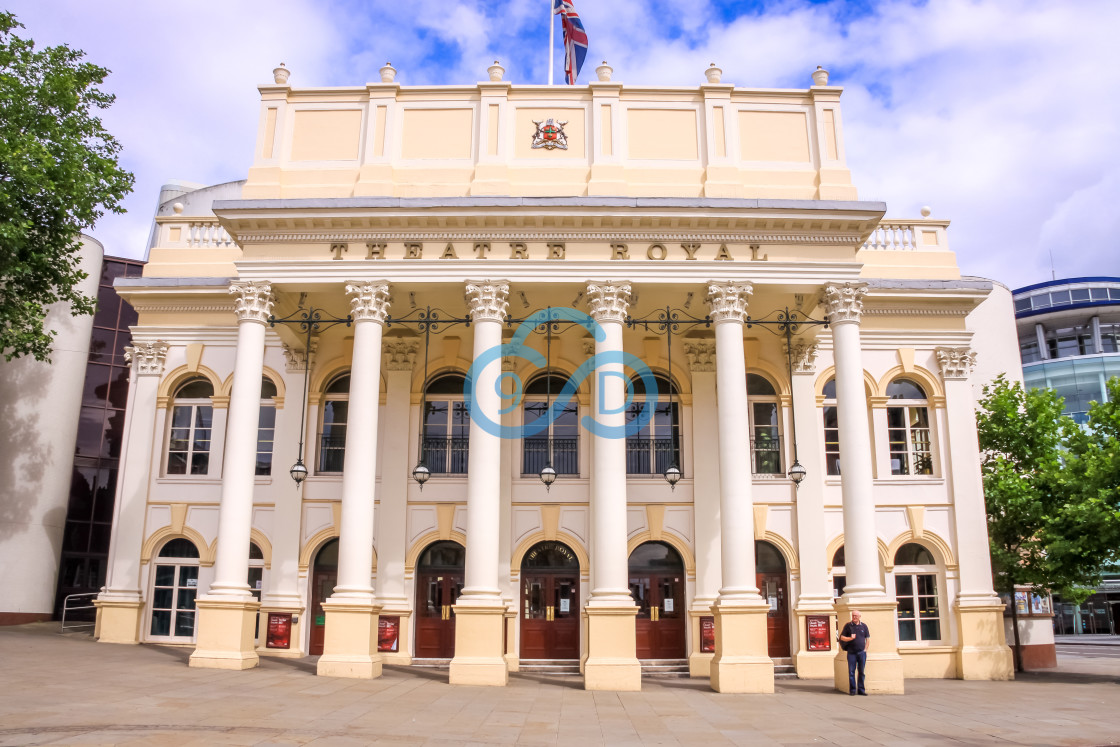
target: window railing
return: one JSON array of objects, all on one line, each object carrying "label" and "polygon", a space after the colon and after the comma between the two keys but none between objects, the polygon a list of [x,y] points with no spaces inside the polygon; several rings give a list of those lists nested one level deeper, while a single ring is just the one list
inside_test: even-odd
[{"label": "window railing", "polygon": [[678,440],[671,438],[651,438],[631,437],[626,439],[626,453],[627,475],[662,475],[671,464],[676,463],[677,467],[683,471],[683,466],[680,459],[680,449]]},{"label": "window railing", "polygon": [[528,476],[538,475],[549,461],[551,446],[551,462],[558,475],[579,475],[579,437],[558,438],[538,437],[525,437],[523,441],[523,453],[522,474]]},{"label": "window railing", "polygon": [[345,447],[345,434],[321,434],[319,436],[320,443],[318,467],[317,472],[322,473],[341,473],[344,467]]},{"label": "window railing", "polygon": [[424,437],[423,442],[423,451],[422,460],[432,474],[466,474],[468,465],[469,443],[469,436],[456,436],[454,437]]},{"label": "window railing", "polygon": [[757,437],[751,439],[752,457],[752,474],[783,474],[782,465],[781,440],[776,438],[761,438]]}]

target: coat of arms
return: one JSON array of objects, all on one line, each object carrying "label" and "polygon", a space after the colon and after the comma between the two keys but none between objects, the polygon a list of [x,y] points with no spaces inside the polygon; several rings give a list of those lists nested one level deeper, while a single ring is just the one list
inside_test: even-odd
[{"label": "coat of arms", "polygon": [[533,136],[532,149],[544,148],[549,150],[558,149],[567,150],[567,140],[563,128],[567,121],[556,122],[551,117],[543,121],[532,120],[536,127],[536,131]]}]

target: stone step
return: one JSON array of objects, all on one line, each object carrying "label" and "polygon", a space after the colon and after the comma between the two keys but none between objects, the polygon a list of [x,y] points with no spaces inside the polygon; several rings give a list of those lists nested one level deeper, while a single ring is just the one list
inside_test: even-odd
[{"label": "stone step", "polygon": [[518,668],[520,673],[530,673],[564,675],[579,675],[579,660],[563,660],[521,659]]},{"label": "stone step", "polygon": [[642,677],[689,678],[689,667],[687,659],[641,659]]},{"label": "stone step", "polygon": [[444,658],[413,658],[411,665],[415,667],[442,669],[448,669],[451,660]]}]

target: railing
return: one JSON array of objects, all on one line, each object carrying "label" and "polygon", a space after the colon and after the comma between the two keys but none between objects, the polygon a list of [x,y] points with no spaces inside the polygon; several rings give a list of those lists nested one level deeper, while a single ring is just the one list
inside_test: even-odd
[{"label": "railing", "polygon": [[756,437],[751,439],[752,461],[752,474],[757,475],[783,475],[782,465],[781,442],[775,437]]},{"label": "railing", "polygon": [[432,474],[467,474],[469,447],[469,437],[427,437],[423,439],[423,453],[422,460]]},{"label": "railing", "polygon": [[866,250],[893,250],[912,251],[917,248],[916,231],[914,225],[910,223],[894,222],[881,222],[874,230],[862,247]]},{"label": "railing", "polygon": [[317,473],[338,473],[343,472],[345,452],[345,432],[319,435],[320,443],[318,468]]},{"label": "railing", "polygon": [[541,471],[550,461],[550,446],[551,448],[551,462],[558,475],[579,475],[579,437],[567,438],[525,437],[523,441],[523,455],[522,474],[529,476],[539,475]]},{"label": "railing", "polygon": [[626,455],[627,475],[662,475],[669,466],[675,462],[678,468],[683,471],[683,466],[680,459],[680,451],[677,439],[667,438],[646,438],[632,437],[626,439]]},{"label": "railing", "polygon": [[233,245],[232,239],[223,227],[215,220],[192,220],[187,224],[185,240],[190,247],[227,247]]},{"label": "railing", "polygon": [[[71,629],[86,628],[94,628],[96,624],[96,620],[89,620],[67,621],[68,613],[89,610],[97,610],[94,604],[83,605],[77,605],[70,602],[74,600],[88,599],[90,602],[99,595],[95,592],[90,593],[79,593],[66,596],[63,600],[61,615],[61,623],[60,632],[65,633],[69,627]],[[83,615],[82,617],[89,617],[89,615]]]}]

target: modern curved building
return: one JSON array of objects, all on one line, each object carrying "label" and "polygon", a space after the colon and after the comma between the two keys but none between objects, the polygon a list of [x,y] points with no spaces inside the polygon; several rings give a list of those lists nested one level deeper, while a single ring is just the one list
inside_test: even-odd
[{"label": "modern curved building", "polygon": [[[1083,277],[1057,280],[1028,286],[1014,291],[1015,314],[1023,366],[1024,384],[1030,388],[1052,388],[1065,399],[1065,412],[1081,423],[1086,422],[1091,401],[1109,401],[1105,383],[1112,377],[1120,375],[1120,277]],[[1054,597],[1055,632],[1062,634],[1109,634],[1120,631],[1120,567],[1105,573],[1104,582],[1095,594],[1079,606]]]}]

